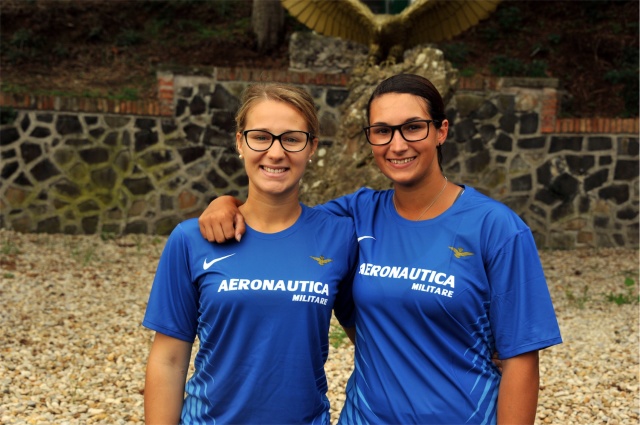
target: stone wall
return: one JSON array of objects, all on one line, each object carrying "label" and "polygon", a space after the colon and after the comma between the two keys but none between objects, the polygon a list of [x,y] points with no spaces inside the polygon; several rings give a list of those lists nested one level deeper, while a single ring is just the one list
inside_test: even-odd
[{"label": "stone wall", "polygon": [[[297,72],[217,69],[205,76],[159,75],[159,104],[111,104],[103,101],[50,99],[26,96],[0,95],[3,116],[0,128],[0,227],[26,232],[71,233],[144,233],[167,234],[179,221],[199,215],[210,200],[223,193],[246,197],[246,177],[234,148],[234,115],[241,91],[252,81],[285,81],[301,85],[312,93],[320,113],[322,136],[318,155],[304,179],[302,199],[311,205],[354,190],[363,185],[381,188],[390,186],[373,165],[364,140],[358,133],[345,141],[339,131],[343,109],[350,90],[347,76]],[[638,248],[638,119],[618,120],[591,119],[585,120],[558,119],[556,80],[460,79],[447,107],[452,129],[444,149],[444,171],[451,181],[470,185],[511,207],[531,226],[539,246],[559,248],[621,246]]]}]

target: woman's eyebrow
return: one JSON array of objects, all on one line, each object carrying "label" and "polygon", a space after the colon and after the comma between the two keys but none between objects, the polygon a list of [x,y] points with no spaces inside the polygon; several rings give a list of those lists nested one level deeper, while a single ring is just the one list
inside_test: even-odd
[{"label": "woman's eyebrow", "polygon": [[[407,118],[406,120],[401,123],[402,124],[403,124],[419,120],[428,120],[431,118],[419,117],[421,116],[417,116],[415,117]],[[370,124],[371,126],[378,125],[382,125],[387,126],[392,124],[390,124],[386,122],[377,121],[379,122],[372,123]]]}]

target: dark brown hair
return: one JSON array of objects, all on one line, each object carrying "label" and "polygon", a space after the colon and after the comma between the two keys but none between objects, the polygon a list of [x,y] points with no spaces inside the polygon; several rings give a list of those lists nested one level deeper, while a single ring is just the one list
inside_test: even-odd
[{"label": "dark brown hair", "polygon": [[[369,100],[367,106],[367,120],[370,121],[370,109],[372,101],[378,97],[388,93],[409,94],[423,98],[426,102],[427,110],[432,119],[437,121],[433,123],[435,127],[439,129],[442,123],[446,118],[444,110],[444,102],[439,92],[430,80],[421,76],[413,74],[398,74],[384,80],[376,87]],[[436,145],[438,163],[442,171],[442,144]]]}]

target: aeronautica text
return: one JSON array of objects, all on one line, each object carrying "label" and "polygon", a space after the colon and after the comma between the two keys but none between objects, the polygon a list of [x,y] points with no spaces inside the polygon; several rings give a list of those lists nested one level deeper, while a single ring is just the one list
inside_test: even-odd
[{"label": "aeronautica text", "polygon": [[[329,297],[329,285],[321,282],[301,280],[286,280],[264,279],[248,279],[234,278],[232,279],[226,279],[221,282],[218,291],[241,291],[245,290],[260,291],[275,291],[296,292],[292,297],[292,301],[305,302],[327,305],[327,299],[321,296]],[[308,294],[299,294],[301,292]]]},{"label": "aeronautica text", "polygon": [[455,284],[455,276],[434,270],[411,267],[393,266],[385,266],[367,263],[362,263],[359,268],[359,274],[367,276],[396,279],[405,279],[414,281],[410,289],[417,291],[431,293],[452,298],[454,292]]}]

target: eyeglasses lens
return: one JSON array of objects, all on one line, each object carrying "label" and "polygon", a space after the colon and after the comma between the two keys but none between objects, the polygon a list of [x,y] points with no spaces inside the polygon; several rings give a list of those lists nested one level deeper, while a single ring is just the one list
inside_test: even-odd
[{"label": "eyeglasses lens", "polygon": [[400,131],[402,137],[409,142],[422,140],[428,137],[429,131],[429,121],[416,121],[397,126],[369,126],[368,137],[369,142],[374,145],[383,145],[388,143],[391,141],[396,130]]},{"label": "eyeglasses lens", "polygon": [[265,151],[269,149],[273,143],[274,139],[278,139],[285,150],[291,152],[297,152],[304,149],[308,140],[308,134],[301,131],[293,131],[282,133],[281,135],[277,136],[269,132],[260,130],[250,130],[245,132],[246,141],[250,148],[256,151]]}]

